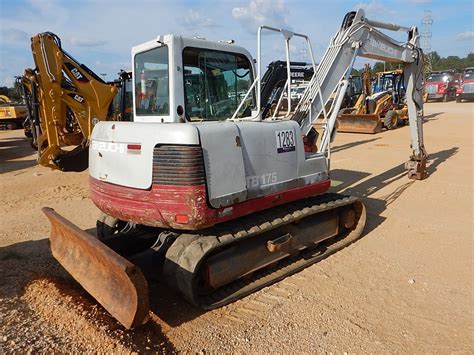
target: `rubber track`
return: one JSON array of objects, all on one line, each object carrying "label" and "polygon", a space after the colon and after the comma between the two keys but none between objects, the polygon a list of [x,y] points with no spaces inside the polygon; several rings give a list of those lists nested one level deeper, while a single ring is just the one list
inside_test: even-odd
[{"label": "rubber track", "polygon": [[[181,235],[167,252],[164,270],[165,276],[170,284],[178,289],[192,303],[204,309],[214,309],[237,300],[303,269],[327,257],[333,253],[349,245],[360,237],[365,226],[366,216],[365,208],[362,202],[355,197],[331,193],[299,201],[278,207],[242,218],[236,221],[232,221],[205,231],[198,235],[194,234]],[[315,214],[353,204],[359,201],[361,207],[356,216],[356,227],[344,235],[335,237],[316,245],[312,248],[307,248],[295,257],[289,257],[266,268],[256,271],[248,278],[240,279],[220,288],[209,295],[201,296],[196,293],[196,276],[203,261],[207,256],[215,251],[246,239],[297,221]]]}]

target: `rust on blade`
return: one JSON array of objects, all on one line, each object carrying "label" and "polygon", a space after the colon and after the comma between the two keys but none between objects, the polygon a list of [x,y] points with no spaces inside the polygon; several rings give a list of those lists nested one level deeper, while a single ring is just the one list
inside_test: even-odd
[{"label": "rust on blade", "polygon": [[342,114],[338,116],[338,125],[337,130],[338,132],[359,133],[365,133],[372,134],[380,132],[382,128],[382,126],[379,115],[375,114]]},{"label": "rust on blade", "polygon": [[57,213],[51,208],[46,207],[41,210],[46,214],[51,224],[50,247],[53,255],[59,262],[73,277],[90,294],[115,318],[128,329],[136,327],[147,322],[149,315],[148,284],[140,269],[105,245],[93,236],[84,231]]}]

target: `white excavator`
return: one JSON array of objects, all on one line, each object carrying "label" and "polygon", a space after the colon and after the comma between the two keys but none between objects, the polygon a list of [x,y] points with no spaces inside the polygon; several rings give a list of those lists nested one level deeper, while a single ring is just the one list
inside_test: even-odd
[{"label": "white excavator", "polygon": [[[361,236],[366,220],[364,203],[355,197],[326,192],[330,187],[330,145],[336,133],[335,124],[354,61],[359,56],[398,63],[403,66],[410,128],[412,153],[406,165],[409,179],[426,178],[426,158],[422,128],[422,88],[423,56],[416,27],[409,28],[367,19],[362,9],[347,14],[319,64],[315,65],[309,38],[305,34],[264,26],[259,27],[256,68],[248,51],[234,44],[172,35],[164,35],[132,48],[134,95],[134,122],[108,122],[99,120],[92,132],[89,150],[90,198],[103,213],[97,222],[97,237],[85,232],[50,208],[42,208],[52,224],[50,243],[53,255],[74,278],[108,311],[128,329],[147,322],[149,312],[147,275],[176,289],[191,303],[204,309],[212,309],[236,300],[302,269],[345,247]],[[284,110],[276,109],[263,120],[261,114],[261,63],[262,32],[280,32],[286,49],[287,72],[286,93],[278,101],[279,106],[286,97],[291,99],[290,40],[296,37],[304,38],[311,56],[314,74],[297,106],[289,99]],[[407,41],[401,44],[379,30],[406,31]]]}]

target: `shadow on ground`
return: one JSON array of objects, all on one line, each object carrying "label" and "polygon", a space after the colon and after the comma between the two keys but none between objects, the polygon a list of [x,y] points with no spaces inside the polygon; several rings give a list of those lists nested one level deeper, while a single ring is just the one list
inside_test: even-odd
[{"label": "shadow on ground", "polygon": [[331,149],[331,153],[333,153],[341,151],[352,148],[356,146],[362,145],[364,144],[373,142],[377,140],[381,139],[381,137],[375,137],[377,138],[365,139],[367,140],[362,140],[351,142],[341,145],[336,146],[332,148]]},{"label": "shadow on ground", "polygon": [[[342,169],[336,169],[331,172],[331,177],[336,180],[344,182],[332,188],[332,191],[357,196],[362,198],[366,204],[370,215],[368,219],[365,231],[370,232],[382,223],[384,219],[380,215],[389,205],[397,200],[415,181],[407,179],[404,163],[403,163],[380,174],[371,177],[360,182],[359,181],[368,177],[370,174],[358,171],[354,171]],[[436,172],[440,164],[445,162],[460,150],[457,146],[452,148],[429,154],[429,161],[427,169],[429,175],[428,178]],[[380,190],[401,179],[405,179],[406,182],[389,193],[381,199],[376,199],[371,196]]]},{"label": "shadow on ground", "polygon": [[0,173],[5,173],[23,169],[34,166],[36,163],[36,159],[21,160],[17,160],[25,157],[32,156],[35,152],[32,148],[27,138],[4,138],[0,139]]},{"label": "shadow on ground", "polygon": [[437,112],[435,113],[434,113],[427,115],[424,116],[424,120],[423,123],[426,123],[434,120],[438,120],[440,118],[436,117],[445,113],[443,112]]}]

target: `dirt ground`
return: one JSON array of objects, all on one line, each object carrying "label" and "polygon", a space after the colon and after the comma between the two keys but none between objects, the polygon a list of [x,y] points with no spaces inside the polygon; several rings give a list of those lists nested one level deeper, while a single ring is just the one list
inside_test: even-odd
[{"label": "dirt ground", "polygon": [[2,210],[0,221],[0,353],[12,351],[87,351],[228,352],[438,352],[474,353],[473,208],[473,135],[474,103],[451,103],[426,104],[425,142],[430,155],[429,178],[423,181],[408,181],[402,165],[409,155],[409,126],[375,135],[339,134],[334,145],[332,159],[333,179],[339,181],[333,189],[360,196],[368,206],[368,222],[363,238],[349,247],[293,276],[224,308],[204,313],[190,306],[178,296],[157,284],[151,285],[152,320],[142,328],[127,332],[74,282],[52,257],[48,247],[49,225],[40,207],[50,206],[85,230],[93,228],[98,211],[88,199],[87,173],[62,173],[35,165],[35,156],[21,130],[0,132],[0,203]]}]

